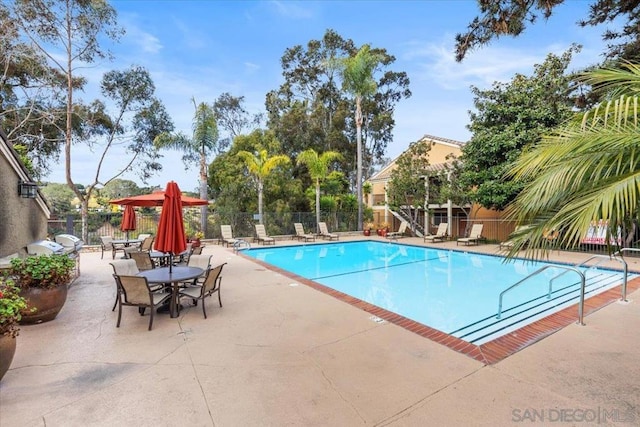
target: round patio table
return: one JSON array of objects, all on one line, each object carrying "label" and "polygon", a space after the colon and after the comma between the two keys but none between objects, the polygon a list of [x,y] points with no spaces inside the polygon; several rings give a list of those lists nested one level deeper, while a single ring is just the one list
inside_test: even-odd
[{"label": "round patio table", "polygon": [[196,278],[203,274],[204,270],[197,267],[183,267],[175,266],[170,268],[166,267],[152,269],[139,272],[136,276],[141,276],[146,277],[148,282],[152,284],[160,283],[163,284],[171,284],[172,293],[170,307],[170,317],[174,318],[178,316],[178,312],[177,308],[178,304],[178,297],[179,283]]}]

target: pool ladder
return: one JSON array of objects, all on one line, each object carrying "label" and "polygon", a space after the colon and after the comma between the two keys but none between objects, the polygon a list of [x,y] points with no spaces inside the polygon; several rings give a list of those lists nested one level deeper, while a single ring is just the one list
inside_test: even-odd
[{"label": "pool ladder", "polygon": [[[631,250],[633,248],[624,248],[620,251],[616,252],[613,256],[601,255],[594,255],[581,263],[574,266],[552,265],[544,266],[530,274],[521,280],[512,285],[500,293],[499,299],[498,312],[496,318],[500,320],[502,312],[503,298],[505,294],[535,276],[549,268],[558,268],[566,270],[550,279],[547,298],[550,299],[554,280],[567,273],[572,271],[579,275],[581,283],[580,290],[580,296],[578,310],[578,324],[584,325],[584,303],[586,283],[585,274],[577,268],[584,266],[590,261],[597,258],[603,259],[595,264],[588,267],[593,268],[600,264],[604,259],[614,259],[620,261],[623,265],[623,270],[622,301],[626,301],[627,280],[628,272],[628,266],[624,259],[615,256],[626,249]],[[640,250],[635,250],[639,252]]]}]

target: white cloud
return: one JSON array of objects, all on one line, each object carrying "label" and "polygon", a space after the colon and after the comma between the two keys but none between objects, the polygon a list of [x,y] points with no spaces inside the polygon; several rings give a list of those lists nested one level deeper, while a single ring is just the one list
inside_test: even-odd
[{"label": "white cloud", "polygon": [[310,19],[315,15],[311,9],[303,7],[302,3],[290,1],[284,1],[275,0],[268,3],[273,6],[277,13],[284,17],[296,19]]}]

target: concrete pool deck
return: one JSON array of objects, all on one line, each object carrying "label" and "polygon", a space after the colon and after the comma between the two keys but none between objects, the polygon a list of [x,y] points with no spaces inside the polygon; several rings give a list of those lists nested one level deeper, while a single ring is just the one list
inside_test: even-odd
[{"label": "concrete pool deck", "polygon": [[[141,317],[134,308],[124,307],[121,327],[115,328],[117,313],[111,311],[115,290],[108,255],[101,261],[99,252],[82,253],[82,276],[70,288],[66,305],[55,320],[39,325],[22,326],[13,363],[0,384],[0,426],[118,426],[122,425],[211,426],[351,426],[355,425],[398,426],[517,425],[527,423],[570,425],[637,425],[640,418],[640,309],[637,290],[628,295],[628,302],[614,302],[586,316],[584,327],[573,323],[496,363],[486,364],[389,322],[376,323],[369,313],[233,253],[231,249],[208,244],[203,253],[213,255],[212,264],[228,262],[223,272],[221,309],[214,298],[206,300],[208,319],[203,319],[201,307],[188,307],[175,319],[157,314],[152,332],[147,331],[148,317]],[[433,246],[496,254],[497,245],[457,247],[453,241]],[[586,258],[585,254],[551,253],[550,258],[576,264]],[[422,245],[422,239],[405,238],[399,242]],[[278,241],[277,245],[297,243]],[[639,270],[635,262],[629,267]]]}]

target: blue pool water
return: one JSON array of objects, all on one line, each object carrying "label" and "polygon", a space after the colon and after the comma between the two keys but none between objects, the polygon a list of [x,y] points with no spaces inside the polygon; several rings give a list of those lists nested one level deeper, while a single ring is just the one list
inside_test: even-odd
[{"label": "blue pool water", "polygon": [[[578,302],[580,278],[575,272],[564,273],[565,269],[549,268],[505,295],[503,301],[503,313],[500,319],[496,319],[500,292],[547,264],[521,260],[505,263],[501,257],[382,242],[367,241],[248,249],[244,254],[298,275],[475,344],[481,344]],[[587,281],[587,298],[622,283],[622,272],[591,268],[584,270]],[[552,292],[549,298],[549,282],[553,278]]]}]

